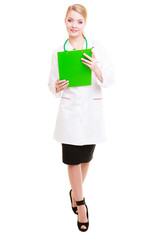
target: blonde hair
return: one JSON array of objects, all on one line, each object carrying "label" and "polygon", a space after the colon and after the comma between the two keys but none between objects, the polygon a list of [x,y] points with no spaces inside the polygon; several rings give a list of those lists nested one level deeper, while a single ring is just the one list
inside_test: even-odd
[{"label": "blonde hair", "polygon": [[70,6],[69,6],[66,13],[66,18],[67,16],[69,11],[72,10],[76,11],[77,12],[83,16],[86,22],[87,18],[87,11],[85,7],[83,5],[79,4],[74,4]]},{"label": "blonde hair", "polygon": [[[70,6],[69,6],[66,13],[66,19],[67,17],[67,16],[70,10],[73,10],[77,12],[83,16],[85,21],[87,20],[87,10],[83,5],[79,4],[74,4]],[[82,35],[85,36],[84,32],[83,31]]]}]

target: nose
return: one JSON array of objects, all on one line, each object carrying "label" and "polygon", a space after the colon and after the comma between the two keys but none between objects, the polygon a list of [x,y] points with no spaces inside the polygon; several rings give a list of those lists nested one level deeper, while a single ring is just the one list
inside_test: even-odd
[{"label": "nose", "polygon": [[77,27],[77,25],[75,21],[72,22],[72,27],[75,28]]}]

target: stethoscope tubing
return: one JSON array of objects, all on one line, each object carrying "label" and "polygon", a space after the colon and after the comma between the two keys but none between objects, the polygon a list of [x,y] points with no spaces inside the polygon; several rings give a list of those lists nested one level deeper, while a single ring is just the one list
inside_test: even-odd
[{"label": "stethoscope tubing", "polygon": [[[88,43],[86,37],[84,35],[84,37],[86,44],[86,50],[88,47]],[[66,47],[66,43],[67,43],[69,39],[67,39],[64,44],[64,51],[69,51],[67,50],[66,50],[65,45]]]}]

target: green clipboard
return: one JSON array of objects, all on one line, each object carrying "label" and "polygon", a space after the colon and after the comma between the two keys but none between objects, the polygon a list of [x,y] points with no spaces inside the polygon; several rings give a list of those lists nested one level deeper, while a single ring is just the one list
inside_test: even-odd
[{"label": "green clipboard", "polygon": [[90,68],[84,64],[82,62],[81,58],[83,58],[89,60],[82,54],[85,53],[91,57],[92,57],[91,47],[90,49],[89,49],[75,50],[67,51],[57,52],[58,61],[59,77],[60,80],[68,80],[69,82],[68,87],[84,86],[93,84],[92,83],[92,73]]}]

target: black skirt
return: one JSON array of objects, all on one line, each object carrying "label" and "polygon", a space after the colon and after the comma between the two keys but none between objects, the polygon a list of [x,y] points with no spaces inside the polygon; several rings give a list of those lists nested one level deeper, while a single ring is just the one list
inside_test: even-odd
[{"label": "black skirt", "polygon": [[96,144],[88,145],[84,145],[80,146],[78,145],[74,145],[66,144],[62,143],[62,159],[63,163],[70,165],[76,165],[82,163],[88,163],[93,157],[93,155]]}]

